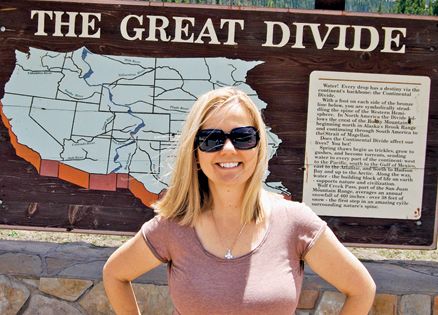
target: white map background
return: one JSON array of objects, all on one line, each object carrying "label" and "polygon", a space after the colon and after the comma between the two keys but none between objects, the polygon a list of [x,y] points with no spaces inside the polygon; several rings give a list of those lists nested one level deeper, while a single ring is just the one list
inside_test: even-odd
[{"label": "white map background", "polygon": [[[84,48],[71,52],[61,53],[31,48],[29,55],[16,50],[16,66],[5,88],[5,95],[2,101],[4,115],[9,119],[12,130],[20,143],[39,153],[42,159],[57,161],[92,174],[126,173],[141,182],[148,191],[157,194],[166,187],[172,159],[178,136],[187,113],[198,96],[209,90],[223,86],[235,86],[246,92],[261,110],[267,106],[245,82],[247,72],[262,62],[222,58],[150,58],[102,55],[95,54]],[[282,141],[268,129],[270,159]],[[280,182],[265,182],[268,189],[280,192],[288,192]]]}]

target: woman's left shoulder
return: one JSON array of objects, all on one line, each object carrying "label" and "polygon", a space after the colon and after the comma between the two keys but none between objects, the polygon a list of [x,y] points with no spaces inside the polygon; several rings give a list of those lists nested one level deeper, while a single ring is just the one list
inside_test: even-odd
[{"label": "woman's left shoulder", "polygon": [[279,218],[287,224],[300,225],[305,225],[317,223],[319,225],[324,223],[324,221],[309,207],[304,203],[296,201],[289,200],[285,198],[276,198],[274,202],[271,203],[271,212],[273,216]]},{"label": "woman's left shoulder", "polygon": [[309,207],[305,203],[289,200],[285,198],[276,198],[271,207],[271,214],[274,222],[276,222],[276,230],[281,232],[290,240],[296,256],[302,258],[305,254],[313,245],[326,228],[327,224]]},{"label": "woman's left shoulder", "polygon": [[295,201],[289,199],[288,196],[284,196],[276,194],[275,196],[271,197],[271,208],[275,211],[291,213],[307,212],[309,211],[313,213],[313,211],[305,204],[301,202]]}]

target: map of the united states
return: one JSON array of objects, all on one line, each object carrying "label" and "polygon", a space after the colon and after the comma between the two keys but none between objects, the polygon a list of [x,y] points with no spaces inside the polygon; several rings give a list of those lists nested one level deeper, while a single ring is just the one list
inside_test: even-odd
[{"label": "map of the united states", "polygon": [[[16,50],[16,66],[6,86],[0,109],[3,121],[9,130],[12,143],[18,155],[33,164],[41,175],[57,177],[88,189],[105,190],[115,190],[119,188],[128,188],[147,205],[151,204],[166,187],[177,140],[188,111],[198,96],[209,90],[223,86],[235,86],[249,94],[260,109],[265,108],[267,104],[258,98],[257,94],[245,81],[247,72],[262,62],[222,58],[153,58],[101,55],[92,53],[85,47],[72,52],[62,53],[30,48],[29,55]],[[272,157],[281,141],[277,136],[268,130],[270,155]],[[264,183],[270,188],[279,191],[286,190],[280,183]]]}]

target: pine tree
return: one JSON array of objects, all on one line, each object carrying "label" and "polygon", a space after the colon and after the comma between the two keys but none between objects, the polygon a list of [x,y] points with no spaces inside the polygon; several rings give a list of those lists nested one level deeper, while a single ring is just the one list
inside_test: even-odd
[{"label": "pine tree", "polygon": [[427,15],[428,13],[425,0],[398,0],[397,2],[396,9],[396,13],[409,14],[423,15]]},{"label": "pine tree", "polygon": [[436,0],[432,2],[431,7],[431,14],[437,16],[438,16],[438,0]]}]

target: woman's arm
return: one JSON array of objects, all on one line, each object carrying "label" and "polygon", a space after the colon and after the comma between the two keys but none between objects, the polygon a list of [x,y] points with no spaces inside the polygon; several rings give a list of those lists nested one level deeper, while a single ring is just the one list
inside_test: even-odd
[{"label": "woman's arm", "polygon": [[146,272],[158,266],[161,262],[156,258],[147,245],[141,233],[139,231],[135,236],[120,247],[110,256],[103,269],[103,280],[106,293],[113,308],[118,315],[125,314],[140,314],[140,312],[134,295],[132,287],[130,282]]},{"label": "woman's arm", "polygon": [[312,270],[347,296],[347,298],[341,312],[342,315],[353,314],[355,315],[368,314],[373,302],[376,288],[373,280],[368,272],[361,262],[341,244],[331,230],[328,227],[305,256],[305,260],[312,269]]}]

